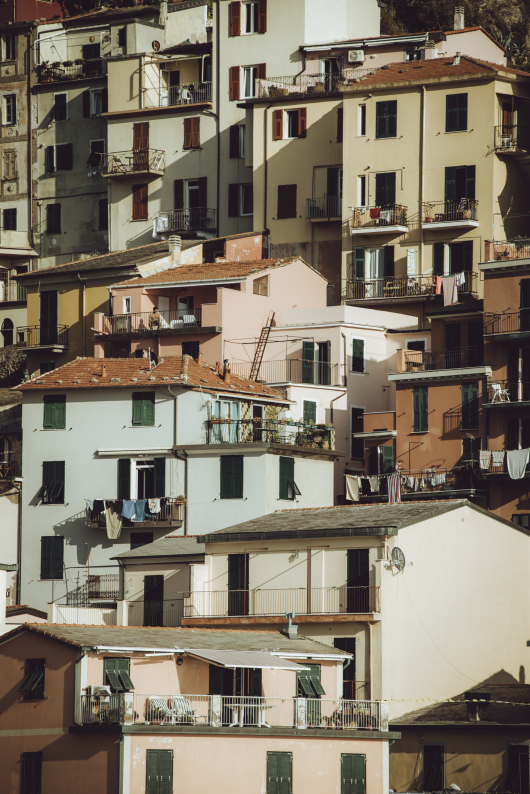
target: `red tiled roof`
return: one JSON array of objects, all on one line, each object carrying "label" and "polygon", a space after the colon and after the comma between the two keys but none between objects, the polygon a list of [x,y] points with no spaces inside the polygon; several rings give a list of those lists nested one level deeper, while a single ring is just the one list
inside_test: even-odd
[{"label": "red tiled roof", "polygon": [[131,388],[175,385],[190,389],[211,392],[239,393],[286,402],[285,397],[277,391],[263,384],[240,377],[231,373],[230,384],[224,382],[222,375],[207,363],[199,363],[191,357],[186,356],[167,356],[160,358],[157,366],[150,368],[148,359],[127,358],[119,359],[83,358],[79,357],[75,360],[15,387],[19,391],[90,389],[113,388]]}]

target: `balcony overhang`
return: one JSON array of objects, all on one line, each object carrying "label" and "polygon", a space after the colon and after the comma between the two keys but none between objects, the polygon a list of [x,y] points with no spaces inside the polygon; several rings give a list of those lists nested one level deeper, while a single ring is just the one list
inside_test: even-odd
[{"label": "balcony overhang", "polygon": [[[473,488],[466,488],[462,489],[455,489],[443,491],[429,491],[421,492],[417,491],[408,493],[401,492],[400,497],[402,501],[425,501],[451,499],[485,499],[487,496],[487,491]],[[389,496],[377,494],[376,495],[360,496],[360,504],[375,504],[380,502],[386,504]],[[298,615],[296,619],[298,621]]]},{"label": "balcony overhang", "polygon": [[141,178],[154,179],[164,176],[165,168],[155,170],[153,169],[148,169],[129,171],[117,171],[101,172],[101,176],[105,178],[119,179],[119,180],[124,181]]},{"label": "balcony overhang", "polygon": [[502,408],[505,410],[511,408],[530,408],[530,401],[517,401],[503,400],[493,402],[483,403],[483,408]]},{"label": "balcony overhang", "polygon": [[144,329],[127,331],[118,333],[95,332],[93,337],[94,341],[100,341],[104,340],[117,341],[136,338],[145,338],[167,336],[174,336],[205,334],[217,334],[222,333],[222,327],[218,326],[206,326],[204,327],[191,325],[184,328]]},{"label": "balcony overhang", "polygon": [[351,227],[351,235],[378,235],[382,234],[397,235],[406,234],[409,230],[408,226],[400,225],[381,225],[383,226],[365,227]]},{"label": "balcony overhang", "polygon": [[49,351],[57,354],[61,354],[67,351],[69,347],[69,344],[60,344],[54,343],[34,345],[29,345],[22,343],[17,343],[17,348],[23,350],[36,352],[41,351]]},{"label": "balcony overhang", "polygon": [[374,438],[372,439],[382,438],[397,437],[397,430],[373,430],[375,431],[362,432],[353,434],[353,437],[361,439],[368,438],[366,439]]},{"label": "balcony overhang", "polygon": [[422,230],[431,230],[456,229],[466,229],[479,227],[479,221],[468,219],[461,219],[461,220],[430,222],[429,223],[421,222]]},{"label": "balcony overhang", "polygon": [[[249,615],[233,617],[224,616],[218,617],[206,617],[182,618],[182,627],[213,627],[258,625],[277,626],[285,624],[285,618],[278,615],[272,616],[253,616]],[[317,613],[306,615],[296,615],[296,624],[356,623],[375,623],[381,621],[381,613],[350,613],[322,614]]]},{"label": "balcony overhang", "polygon": [[343,451],[309,447],[287,444],[279,442],[243,442],[239,443],[221,443],[176,445],[172,448],[176,452],[181,451],[190,456],[214,455],[218,457],[220,452],[231,452],[239,454],[246,452],[255,453],[275,454],[284,456],[289,453],[296,457],[305,457],[314,459],[337,460],[347,454]]},{"label": "balcony overhang", "polygon": [[440,369],[424,370],[416,372],[400,373],[389,374],[388,378],[391,382],[402,383],[412,383],[420,381],[435,380],[449,380],[480,377],[486,376],[491,378],[492,374],[491,366],[462,367],[451,369]]},{"label": "balcony overhang", "polygon": [[328,217],[315,217],[307,218],[311,223],[336,222],[342,221],[342,216],[333,215]]},{"label": "balcony overhang", "polygon": [[530,338],[530,331],[516,331],[512,332],[495,334],[484,334],[484,341],[496,342],[513,341],[522,339],[526,339]]},{"label": "balcony overhang", "polygon": [[499,260],[483,262],[478,264],[478,270],[482,272],[502,272],[510,269],[517,270],[517,269],[526,270],[530,267],[530,258],[523,258],[519,259],[515,259]]}]

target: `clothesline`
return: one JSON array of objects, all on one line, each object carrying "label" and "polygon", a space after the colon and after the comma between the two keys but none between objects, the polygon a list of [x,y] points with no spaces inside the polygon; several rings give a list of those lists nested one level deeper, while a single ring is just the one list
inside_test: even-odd
[{"label": "clothesline", "polygon": [[133,500],[115,500],[85,499],[87,510],[99,513],[105,512],[107,536],[110,540],[119,538],[124,518],[137,523],[141,523],[155,516],[168,501],[167,497],[157,498]]},{"label": "clothesline", "polygon": [[530,447],[525,449],[507,450],[479,450],[479,465],[482,470],[488,470],[491,464],[495,469],[503,466],[505,455],[507,463],[508,473],[511,479],[520,479],[524,478],[530,457]]}]

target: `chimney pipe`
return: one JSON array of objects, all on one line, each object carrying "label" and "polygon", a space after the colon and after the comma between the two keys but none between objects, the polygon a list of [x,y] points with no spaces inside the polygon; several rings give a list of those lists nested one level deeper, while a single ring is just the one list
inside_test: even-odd
[{"label": "chimney pipe", "polygon": [[197,363],[200,365],[202,362],[202,351],[199,350],[197,358]]},{"label": "chimney pipe", "polygon": [[105,377],[106,375],[106,370],[105,365],[103,362],[102,367],[101,377]]},{"label": "chimney pipe", "polygon": [[221,365],[219,361],[217,361],[215,365],[215,372],[218,374],[220,374],[220,369]]},{"label": "chimney pipe", "polygon": [[491,694],[489,693],[474,691],[469,691],[464,695],[467,706],[467,716],[469,722],[479,722],[487,719],[489,702],[491,698]]},{"label": "chimney pipe", "polygon": [[169,247],[169,256],[171,260],[174,265],[180,265],[181,241],[181,237],[178,235],[170,235],[168,239]]},{"label": "chimney pipe", "polygon": [[223,379],[226,384],[230,384],[231,377],[230,376],[230,362],[227,358],[224,362]]},{"label": "chimney pipe", "polygon": [[464,7],[460,6],[456,6],[454,13],[454,30],[464,30]]},{"label": "chimney pipe", "polygon": [[460,63],[460,52],[456,52],[456,53],[453,60],[453,65],[459,65]]},{"label": "chimney pipe", "polygon": [[292,621],[295,617],[295,612],[287,613],[286,612],[286,616],[289,622],[287,626],[282,627],[281,632],[285,635],[291,640],[298,639],[297,631],[298,627],[297,625],[293,625]]}]

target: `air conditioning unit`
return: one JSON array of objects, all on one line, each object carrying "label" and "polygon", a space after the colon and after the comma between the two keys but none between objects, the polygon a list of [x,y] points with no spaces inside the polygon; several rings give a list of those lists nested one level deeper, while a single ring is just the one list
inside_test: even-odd
[{"label": "air conditioning unit", "polygon": [[111,693],[111,690],[109,686],[102,686],[92,685],[86,687],[85,691],[87,696],[105,698],[110,697]]},{"label": "air conditioning unit", "polygon": [[352,50],[348,52],[348,63],[363,63],[365,59],[364,50]]}]

